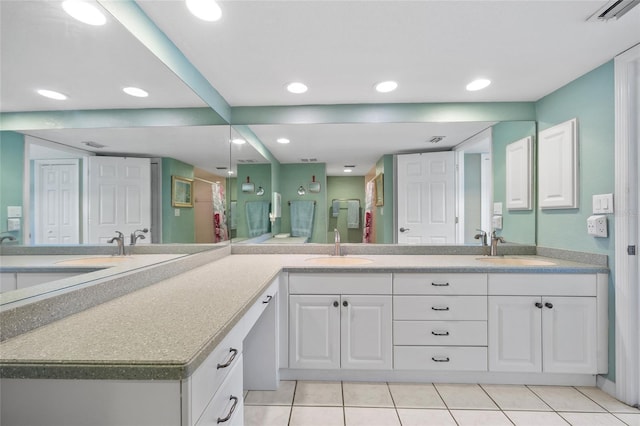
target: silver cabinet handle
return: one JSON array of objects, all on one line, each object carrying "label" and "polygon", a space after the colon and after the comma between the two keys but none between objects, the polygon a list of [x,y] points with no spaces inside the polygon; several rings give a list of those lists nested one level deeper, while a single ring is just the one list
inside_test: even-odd
[{"label": "silver cabinet handle", "polygon": [[432,286],[443,287],[449,286],[449,283],[448,282],[444,283],[436,283],[432,282],[431,284]]},{"label": "silver cabinet handle", "polygon": [[450,362],[450,358],[448,357],[432,357],[432,360],[435,362]]},{"label": "silver cabinet handle", "polygon": [[402,227],[399,229],[401,233],[407,232],[410,231],[410,228],[406,228]]},{"label": "silver cabinet handle", "polygon": [[225,368],[231,365],[231,364],[234,360],[238,352],[238,350],[233,348],[231,348],[229,352],[231,353],[230,357],[226,363],[222,364],[217,364],[217,369]]},{"label": "silver cabinet handle", "polygon": [[265,300],[261,303],[266,304],[267,304],[272,300],[273,296],[269,295],[267,295],[266,300]]},{"label": "silver cabinet handle", "polygon": [[448,336],[451,334],[447,331],[432,331],[431,334],[435,336]]},{"label": "silver cabinet handle", "polygon": [[219,417],[217,420],[217,424],[226,422],[231,419],[232,416],[237,406],[238,402],[238,398],[232,395],[231,395],[229,400],[233,401],[233,405],[231,407],[229,412],[226,417],[222,418]]},{"label": "silver cabinet handle", "polygon": [[450,310],[449,307],[439,307],[433,306],[431,309],[435,311],[448,311]]}]

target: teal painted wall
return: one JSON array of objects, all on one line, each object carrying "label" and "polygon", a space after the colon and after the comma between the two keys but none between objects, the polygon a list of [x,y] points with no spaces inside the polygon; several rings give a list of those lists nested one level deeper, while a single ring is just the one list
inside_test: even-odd
[{"label": "teal painted wall", "polygon": [[395,213],[394,202],[394,176],[395,172],[393,155],[389,154],[380,158],[376,164],[376,175],[383,173],[384,190],[384,205],[375,207],[374,217],[375,223],[375,242],[379,244],[390,244],[394,242],[394,217]]},{"label": "teal painted wall", "polygon": [[[7,206],[23,206],[24,154],[24,136],[18,133],[7,131],[0,131],[0,232],[4,233],[7,229]],[[23,234],[23,230],[19,231],[13,231],[9,234],[15,236],[18,242],[22,242]],[[23,216],[29,212],[23,211]],[[22,219],[22,227],[24,223]]]},{"label": "teal painted wall", "polygon": [[[592,194],[613,193],[615,188],[614,161],[615,117],[614,78],[614,63],[610,61],[575,80],[536,102],[536,112],[539,128],[543,130],[576,117],[578,124],[579,179],[579,205],[578,209],[539,210],[537,238],[539,246],[581,251],[608,255],[610,272],[609,285],[609,379],[615,381],[615,366],[614,323],[615,319],[614,290],[614,216],[608,215],[609,238],[594,238],[586,234],[586,218],[592,214]],[[538,173],[545,173],[541,167]]]},{"label": "teal painted wall", "polygon": [[[316,201],[316,205],[314,215],[314,223],[312,235],[310,242],[315,243],[327,243],[327,188],[326,167],[324,163],[314,163],[310,164],[280,164],[280,179],[279,184],[282,197],[282,210],[281,233],[290,233],[291,229],[290,210],[288,202],[292,200],[312,200]],[[316,182],[320,182],[321,190],[319,193],[309,193],[308,186],[315,174]],[[297,193],[297,189],[301,185],[307,190],[306,195],[300,197]]]},{"label": "teal painted wall", "polygon": [[[271,164],[238,164],[237,169],[238,176],[237,179],[238,182],[245,183],[247,176],[250,177],[250,182],[254,184],[255,190],[253,193],[243,193],[241,189],[241,184],[236,184],[237,216],[236,215],[237,224],[236,236],[239,238],[248,238],[248,230],[246,216],[245,205],[247,201],[259,201],[257,200],[271,201]],[[260,196],[256,195],[255,191],[261,186],[265,189],[264,195]]]},{"label": "teal painted wall", "polygon": [[[170,158],[162,158],[162,198],[163,202],[162,213],[162,231],[163,243],[195,243],[195,229],[194,208],[180,208],[171,206],[171,179],[172,175],[188,178],[193,178],[194,174],[194,170],[192,165]],[[180,216],[174,216],[177,208],[180,212]]]},{"label": "teal painted wall", "polygon": [[[363,213],[365,205],[365,180],[364,176],[329,176],[327,179],[327,200],[328,220],[327,241],[333,241],[334,235],[333,230],[337,228],[340,233],[341,238],[341,242],[358,243],[362,243],[362,229]],[[347,203],[343,201],[340,206],[345,207],[339,210],[338,218],[331,215],[333,199],[358,199],[360,202],[360,215],[359,228],[353,229],[347,227]]]},{"label": "teal painted wall", "polygon": [[[281,164],[276,161],[271,161],[271,188],[272,192],[276,192],[281,193],[280,184],[281,168]],[[272,223],[272,234],[278,234],[282,232],[282,218],[276,218],[275,222]],[[284,209],[286,205],[282,205],[281,208]],[[272,199],[273,201],[273,197],[271,194]]]},{"label": "teal painted wall", "polygon": [[[494,202],[503,202],[503,230],[496,232],[510,242],[524,244],[536,244],[536,192],[532,197],[532,210],[507,210],[506,205],[506,145],[529,136],[536,136],[536,123],[532,121],[522,121],[520,122],[505,122],[496,124],[492,129],[492,138],[493,196]],[[531,181],[536,182],[535,169]],[[534,157],[532,164],[536,164]],[[536,151],[534,142],[534,152]]]},{"label": "teal painted wall", "polygon": [[481,229],[481,154],[464,154],[464,243],[477,245],[481,242],[473,238],[478,233],[477,229]]}]

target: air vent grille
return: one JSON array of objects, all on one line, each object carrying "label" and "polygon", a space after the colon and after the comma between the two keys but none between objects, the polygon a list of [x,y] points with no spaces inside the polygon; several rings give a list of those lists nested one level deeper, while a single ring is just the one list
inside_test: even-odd
[{"label": "air vent grille", "polygon": [[611,20],[616,20],[621,18],[625,14],[640,3],[640,0],[610,0],[587,19],[587,21],[594,22],[605,22]]}]

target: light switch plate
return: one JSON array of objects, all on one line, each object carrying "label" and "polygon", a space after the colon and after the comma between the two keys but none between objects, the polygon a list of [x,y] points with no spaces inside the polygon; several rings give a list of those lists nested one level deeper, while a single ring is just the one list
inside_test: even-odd
[{"label": "light switch plate", "polygon": [[493,207],[493,214],[496,215],[502,215],[503,213],[503,203],[501,202],[494,202]]},{"label": "light switch plate", "polygon": [[180,209],[176,208],[175,210],[174,208],[174,215],[175,217],[179,217],[180,215]]},{"label": "light switch plate", "polygon": [[12,218],[18,218],[22,217],[22,206],[7,206],[7,217]]},{"label": "light switch plate", "polygon": [[596,195],[593,195],[592,198],[593,214],[610,214],[614,213],[613,198],[613,194],[600,194]]}]

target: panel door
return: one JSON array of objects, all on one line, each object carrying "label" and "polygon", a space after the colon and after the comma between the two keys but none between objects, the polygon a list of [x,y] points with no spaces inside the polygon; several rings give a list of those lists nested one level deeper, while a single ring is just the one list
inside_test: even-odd
[{"label": "panel door", "polygon": [[289,299],[290,309],[289,344],[289,352],[290,368],[304,368],[327,369],[340,368],[340,297],[336,295],[291,295]]},{"label": "panel door", "polygon": [[[145,158],[97,157],[89,157],[89,187],[88,191],[89,207],[88,232],[87,233],[88,243],[105,243],[114,236],[116,231],[124,232],[128,244],[129,235],[136,230],[150,227],[151,219],[150,203],[151,198],[150,181],[150,160]],[[138,243],[149,243],[148,239],[138,241]]]},{"label": "panel door", "polygon": [[542,372],[542,353],[541,342],[542,326],[541,321],[542,311],[539,307],[542,298],[533,296],[490,296],[489,301],[489,316],[488,320],[489,336],[489,371],[520,372]]},{"label": "panel door", "polygon": [[451,152],[444,152],[398,155],[397,160],[398,226],[397,237],[397,243],[414,244],[450,244],[455,243],[455,153]]},{"label": "panel door", "polygon": [[392,296],[342,295],[341,300],[341,367],[348,369],[392,369]]},{"label": "panel door", "polygon": [[544,371],[554,373],[574,373],[597,374],[597,328],[596,297],[543,297],[542,329],[543,361]]}]

